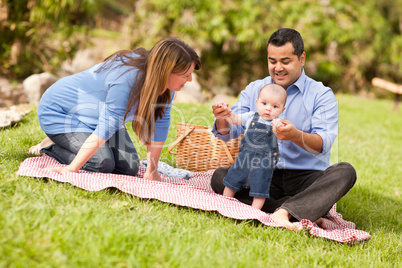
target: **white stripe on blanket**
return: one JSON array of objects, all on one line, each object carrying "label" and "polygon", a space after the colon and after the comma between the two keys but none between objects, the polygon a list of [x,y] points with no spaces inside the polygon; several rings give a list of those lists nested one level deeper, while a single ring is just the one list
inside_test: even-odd
[{"label": "white stripe on blanket", "polygon": [[[271,220],[268,214],[250,206],[242,203],[233,198],[227,197],[214,193],[210,186],[210,182],[213,170],[204,173],[194,172],[193,177],[188,180],[161,175],[162,181],[160,182],[148,180],[142,178],[146,168],[141,167],[137,177],[105,173],[98,173],[83,171],[76,173],[59,174],[44,169],[49,166],[62,166],[57,161],[46,155],[39,157],[28,158],[21,164],[17,173],[20,176],[25,176],[42,178],[46,177],[56,181],[69,183],[77,187],[90,191],[99,191],[111,187],[117,188],[123,192],[142,198],[155,199],[165,202],[207,211],[216,211],[226,217],[240,220],[255,219],[268,226],[278,227],[282,227]],[[324,218],[327,229],[322,229],[310,221],[305,219],[295,223],[297,229],[304,229],[314,236],[325,238],[342,243],[354,244],[364,240],[370,239],[370,233],[355,229],[355,224],[351,222],[343,220],[342,215],[336,212],[336,204],[333,207]]]}]

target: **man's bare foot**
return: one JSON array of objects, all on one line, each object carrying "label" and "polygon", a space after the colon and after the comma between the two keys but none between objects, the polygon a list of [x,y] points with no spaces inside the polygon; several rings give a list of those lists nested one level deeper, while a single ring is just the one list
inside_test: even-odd
[{"label": "man's bare foot", "polygon": [[314,222],[319,226],[319,227],[323,229],[327,229],[326,226],[325,222],[323,218],[319,218],[319,219]]},{"label": "man's bare foot", "polygon": [[41,155],[40,150],[53,144],[55,143],[49,139],[51,138],[47,137],[43,139],[42,142],[36,145],[31,147],[28,152],[28,153],[33,154],[38,156]]},{"label": "man's bare foot", "polygon": [[288,220],[291,218],[291,214],[287,211],[284,209],[282,209],[280,208],[272,214],[270,216],[273,221],[277,224],[281,225],[293,231],[293,230],[297,227]]}]

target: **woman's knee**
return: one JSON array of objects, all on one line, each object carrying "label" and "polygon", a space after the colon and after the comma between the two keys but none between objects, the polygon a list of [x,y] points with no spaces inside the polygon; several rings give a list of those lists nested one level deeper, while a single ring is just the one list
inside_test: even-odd
[{"label": "woman's knee", "polygon": [[93,159],[90,159],[83,167],[84,170],[96,172],[107,173],[112,173],[115,168],[115,163],[113,158],[97,158]]},{"label": "woman's knee", "polygon": [[99,161],[99,172],[106,173],[112,173],[115,168],[115,162],[113,158],[104,158]]},{"label": "woman's knee", "polygon": [[83,168],[86,170],[91,171],[105,173],[112,173],[115,168],[115,160],[113,155],[109,149],[101,147],[87,162],[84,166]]},{"label": "woman's knee", "polygon": [[[129,165],[128,168],[123,168],[123,169],[116,170],[117,173],[126,175],[135,176],[136,176],[139,170],[140,164],[139,160],[138,159],[136,160],[132,160]],[[117,169],[117,167],[115,168]]]}]

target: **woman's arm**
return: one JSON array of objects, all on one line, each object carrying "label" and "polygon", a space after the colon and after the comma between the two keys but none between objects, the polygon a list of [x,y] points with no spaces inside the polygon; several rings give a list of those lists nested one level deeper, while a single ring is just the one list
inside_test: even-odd
[{"label": "woman's arm", "polygon": [[147,145],[147,168],[145,174],[144,173],[144,178],[154,180],[160,181],[161,180],[160,175],[157,170],[160,156],[162,148],[163,148],[164,142],[159,142],[151,141],[151,145]]},{"label": "woman's arm", "polygon": [[70,164],[64,167],[59,167],[49,168],[49,170],[57,172],[57,173],[76,172],[89,160],[106,141],[103,139],[94,134],[91,134],[84,143],[74,159]]}]

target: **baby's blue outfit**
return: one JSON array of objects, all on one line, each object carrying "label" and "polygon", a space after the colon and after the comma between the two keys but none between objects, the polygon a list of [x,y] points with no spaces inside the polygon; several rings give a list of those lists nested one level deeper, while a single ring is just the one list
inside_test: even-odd
[{"label": "baby's blue outfit", "polygon": [[273,134],[271,121],[265,121],[268,123],[263,123],[259,122],[259,114],[255,112],[246,132],[240,143],[238,156],[234,163],[230,168],[223,182],[225,186],[237,192],[243,188],[250,188],[249,195],[253,197],[269,198],[269,190],[273,173],[273,171],[278,160],[278,142],[277,137]]}]

